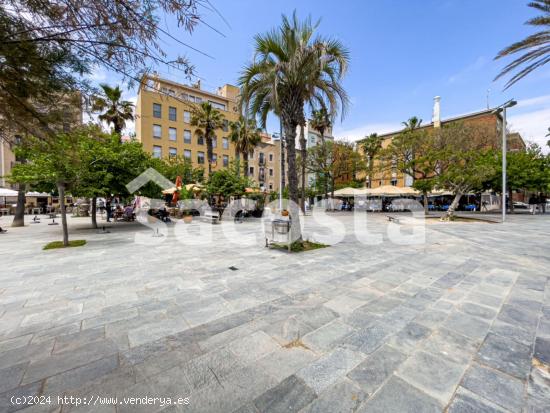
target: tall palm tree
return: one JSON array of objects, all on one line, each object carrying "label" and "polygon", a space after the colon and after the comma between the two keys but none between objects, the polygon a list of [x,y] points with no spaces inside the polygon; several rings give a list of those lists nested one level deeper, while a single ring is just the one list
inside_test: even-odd
[{"label": "tall palm tree", "polygon": [[402,124],[405,128],[405,130],[411,131],[416,129],[420,127],[422,123],[422,119],[419,118],[415,116],[413,116],[403,123],[402,121]]},{"label": "tall palm tree", "polygon": [[215,109],[209,102],[203,102],[199,105],[194,107],[192,111],[191,121],[191,125],[196,127],[195,134],[199,137],[205,139],[207,147],[208,175],[210,178],[212,171],[213,149],[213,140],[216,136],[215,131],[223,126],[224,117],[219,110]]},{"label": "tall palm tree", "polygon": [[382,141],[377,133],[372,133],[363,141],[362,145],[363,151],[367,160],[368,180],[369,188],[372,187],[372,176],[374,172],[374,159],[379,152],[382,148]]},{"label": "tall palm tree", "polygon": [[[239,80],[242,90],[243,99],[252,114],[258,115],[261,121],[261,126],[265,127],[267,116],[271,111],[279,114],[284,128],[287,147],[289,192],[291,200],[298,204],[298,182],[296,164],[296,139],[297,127],[305,124],[305,115],[304,106],[308,105],[312,110],[324,106],[332,116],[341,108],[343,116],[349,98],[340,82],[347,71],[349,60],[349,52],[339,41],[314,35],[319,23],[313,24],[310,17],[300,22],[295,12],[292,17],[283,16],[281,26],[264,34],[255,35],[255,58],[244,70]],[[294,231],[299,231],[299,225],[292,225]]]},{"label": "tall palm tree", "polygon": [[[322,109],[312,111],[312,119],[309,122],[310,127],[315,130],[318,131],[321,137],[322,153],[323,162],[327,162],[328,160],[327,148],[325,144],[325,132],[332,127],[332,121],[325,107],[320,108]],[[324,195],[326,200],[328,198],[328,179],[324,179],[325,187]],[[329,165],[325,165],[326,168]]]},{"label": "tall palm tree", "polygon": [[255,147],[261,142],[261,137],[260,135],[261,129],[257,127],[255,119],[247,119],[241,115],[238,120],[238,121],[230,123],[230,132],[229,136],[231,140],[235,145],[237,156],[242,155],[243,161],[243,167],[246,177],[248,174],[248,164],[249,154],[253,152]]},{"label": "tall palm tree", "polygon": [[101,84],[102,95],[94,97],[92,108],[92,111],[97,112],[102,112],[98,118],[108,124],[112,124],[114,132],[120,135],[126,124],[126,121],[133,120],[134,118],[133,112],[134,104],[129,101],[121,100],[122,96],[122,90],[117,86],[114,88],[106,84]]},{"label": "tall palm tree", "polygon": [[504,67],[503,69],[495,79],[496,80],[508,74],[513,71],[519,70],[515,75],[510,78],[504,87],[507,89],[518,81],[526,76],[536,69],[550,62],[550,0],[537,0],[529,2],[527,6],[543,12],[543,15],[532,18],[525,22],[525,24],[537,27],[541,27],[543,30],[537,33],[531,35],[520,41],[515,43],[500,51],[495,58],[495,60],[518,53],[523,53],[522,55]]}]

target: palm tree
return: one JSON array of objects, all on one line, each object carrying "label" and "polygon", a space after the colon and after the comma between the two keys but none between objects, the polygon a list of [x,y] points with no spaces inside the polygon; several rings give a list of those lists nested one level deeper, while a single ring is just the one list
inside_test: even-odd
[{"label": "palm tree", "polygon": [[[304,106],[307,104],[312,110],[325,106],[332,117],[341,108],[344,115],[348,98],[341,81],[347,70],[349,59],[349,52],[339,41],[314,35],[319,24],[313,24],[310,17],[300,22],[295,12],[291,19],[283,15],[281,27],[255,37],[255,58],[244,70],[239,80],[242,90],[242,96],[251,114],[258,115],[261,121],[261,126],[265,127],[268,114],[272,112],[279,114],[283,125],[287,146],[289,192],[291,200],[298,204],[298,182],[296,164],[296,139],[297,127],[305,124]],[[296,223],[292,225],[294,233],[299,235],[299,217],[295,212]]]},{"label": "palm tree", "polygon": [[114,132],[120,135],[125,126],[127,121],[134,119],[133,112],[134,104],[129,101],[121,100],[122,94],[122,90],[117,86],[114,88],[106,84],[101,84],[100,86],[103,92],[103,96],[96,96],[93,101],[92,111],[97,112],[102,112],[98,117],[100,120],[113,125]]},{"label": "palm tree", "polygon": [[210,178],[212,171],[213,149],[213,140],[216,136],[215,131],[223,126],[223,122],[224,118],[220,111],[216,109],[208,102],[203,102],[199,105],[194,107],[192,111],[191,121],[191,125],[196,127],[195,134],[200,138],[205,139],[207,147],[208,175]]},{"label": "palm tree", "polygon": [[382,140],[376,133],[372,133],[367,137],[366,137],[362,144],[363,151],[368,162],[367,166],[368,170],[368,184],[369,188],[372,187],[372,176],[374,172],[374,160],[375,156],[379,153],[382,147]]},{"label": "palm tree", "polygon": [[230,123],[230,132],[229,137],[234,144],[237,156],[242,155],[243,161],[243,167],[246,177],[248,174],[248,164],[249,154],[253,152],[255,147],[260,143],[261,139],[260,133],[261,129],[257,127],[256,121],[253,119],[247,119],[241,115],[238,120],[238,121]]},{"label": "palm tree", "polygon": [[[322,107],[322,108],[318,110],[314,110],[312,113],[312,117],[309,123],[311,128],[319,132],[321,136],[321,140],[322,150],[324,156],[323,158],[326,162],[328,157],[326,153],[327,149],[325,143],[325,134],[326,130],[331,128],[332,122],[326,108]],[[325,199],[328,199],[328,181],[329,180],[325,179]]]},{"label": "palm tree", "polygon": [[420,127],[422,123],[422,119],[419,118],[415,116],[413,116],[403,123],[402,121],[402,124],[405,128],[405,130],[412,131]]},{"label": "palm tree", "polygon": [[[495,60],[521,52],[523,54],[507,65],[504,68],[495,79],[496,80],[508,74],[513,71],[520,70],[505,84],[505,89],[507,89],[518,81],[526,76],[536,69],[550,62],[550,0],[537,0],[529,2],[527,6],[543,12],[543,15],[530,19],[524,24],[544,28],[540,32],[533,34],[520,41],[515,43],[500,51],[495,58]],[[527,65],[521,69],[520,69],[523,65]]]}]

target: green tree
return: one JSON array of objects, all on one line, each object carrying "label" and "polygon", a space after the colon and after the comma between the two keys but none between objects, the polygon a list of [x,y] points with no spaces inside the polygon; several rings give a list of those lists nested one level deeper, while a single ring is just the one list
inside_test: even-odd
[{"label": "green tree", "polygon": [[[530,144],[526,151],[508,152],[506,157],[507,163],[506,171],[507,173],[506,185],[509,199],[513,199],[513,191],[522,190],[528,190],[538,192],[547,192],[550,184],[550,171],[548,161],[548,156],[543,155],[540,147],[535,144]],[[502,191],[502,155],[501,151],[495,151],[493,156],[494,166],[493,164],[494,175],[484,183],[486,188],[498,191]],[[514,212],[513,201],[510,205],[512,214]]]},{"label": "green tree", "polygon": [[212,173],[207,184],[207,191],[211,196],[220,195],[227,199],[231,196],[241,196],[245,193],[245,189],[252,186],[252,183],[249,178],[240,174],[238,163],[235,162],[230,165],[230,167],[219,170]]},{"label": "green tree", "polygon": [[249,155],[253,152],[255,148],[261,141],[261,129],[257,127],[255,119],[248,119],[241,115],[238,120],[238,121],[230,123],[230,132],[229,137],[235,146],[236,155],[238,159],[242,154],[243,162],[244,175],[248,177],[249,171]]},{"label": "green tree", "polygon": [[[171,14],[185,31],[191,32],[201,19],[198,10],[199,0],[156,0],[141,2],[126,0],[111,1],[75,0],[62,0],[58,2],[39,2],[32,0],[10,1],[0,3],[0,91],[0,139],[13,143],[16,135],[26,136],[30,135],[42,139],[56,139],[57,133],[67,131],[63,124],[68,107],[81,107],[80,94],[74,94],[75,89],[88,96],[93,90],[84,74],[103,68],[116,72],[130,83],[139,82],[143,72],[152,65],[165,65],[182,72],[188,77],[193,73],[193,67],[184,56],[168,56],[161,46],[161,37],[167,36],[188,47],[173,35],[163,30],[158,23],[158,13]],[[25,184],[20,184],[18,203],[12,226],[24,225],[24,202]],[[73,104],[68,102],[67,95],[79,101]]]},{"label": "green tree", "polygon": [[133,113],[134,106],[133,102],[122,100],[122,91],[118,85],[116,87],[112,87],[106,84],[101,84],[102,94],[94,97],[93,106],[92,110],[95,112],[101,112],[98,119],[105,122],[108,124],[112,124],[114,132],[120,135],[125,127],[127,121],[135,119]]},{"label": "green tree", "polygon": [[[291,200],[298,204],[298,179],[296,163],[296,128],[305,124],[304,105],[309,105],[313,110],[324,106],[332,116],[342,107],[343,114],[348,101],[347,95],[341,83],[349,64],[349,52],[338,40],[314,36],[319,24],[313,24],[310,17],[300,22],[295,12],[291,18],[283,16],[280,28],[255,36],[255,60],[245,68],[239,80],[242,90],[242,98],[251,113],[260,117],[262,127],[264,128],[269,111],[279,115],[283,126],[287,147],[289,191]],[[301,238],[298,211],[291,211],[294,220],[292,225],[293,237],[297,239]]]},{"label": "green tree", "polygon": [[495,79],[496,80],[512,72],[518,71],[508,80],[505,86],[505,90],[532,72],[536,69],[541,67],[550,61],[550,0],[535,0],[528,3],[528,7],[535,9],[543,13],[542,15],[529,19],[525,24],[543,29],[541,31],[531,35],[522,40],[515,43],[500,51],[495,58],[495,60],[520,53],[524,53],[503,68],[503,69]]},{"label": "green tree", "polygon": [[412,131],[420,127],[422,123],[422,119],[419,118],[415,116],[413,116],[403,123],[402,121],[402,124],[405,128],[405,130]]},{"label": "green tree", "polygon": [[191,121],[191,125],[196,126],[195,134],[206,141],[207,149],[208,175],[209,177],[212,173],[213,151],[213,141],[216,137],[216,129],[222,128],[224,118],[220,111],[214,108],[210,102],[202,102],[201,104],[194,107],[192,112]]},{"label": "green tree", "polygon": [[80,129],[71,132],[58,134],[54,140],[45,141],[33,137],[28,139],[28,143],[25,149],[17,151],[29,161],[27,163],[15,165],[12,170],[11,179],[17,182],[32,184],[50,185],[57,188],[59,194],[64,246],[68,246],[69,242],[65,198],[66,191],[77,185],[79,174],[82,170],[80,151],[81,142],[88,138],[86,130]]},{"label": "green tree", "polygon": [[447,189],[453,192],[454,198],[446,214],[442,219],[447,220],[452,219],[462,196],[471,191],[483,189],[483,183],[495,174],[493,150],[491,144],[494,140],[494,130],[489,127],[473,125],[466,125],[460,121],[444,126],[433,132],[433,139],[429,148],[425,149],[426,153],[422,155],[433,161],[434,176],[433,181],[436,186]]},{"label": "green tree", "polygon": [[377,133],[372,133],[361,142],[362,149],[366,159],[366,167],[368,175],[368,185],[370,189],[372,186],[372,178],[375,171],[375,165],[374,161],[377,156],[382,148],[382,140]]}]

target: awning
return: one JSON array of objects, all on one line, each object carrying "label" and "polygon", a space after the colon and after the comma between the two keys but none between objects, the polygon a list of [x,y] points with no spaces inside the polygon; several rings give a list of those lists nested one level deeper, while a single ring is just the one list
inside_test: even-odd
[{"label": "awning", "polygon": [[27,197],[51,197],[52,195],[48,193],[32,191],[25,193],[26,198]]},{"label": "awning", "polygon": [[391,185],[384,185],[376,188],[371,188],[367,189],[367,194],[373,196],[392,196],[413,195],[419,195],[419,191],[418,191],[411,187],[399,187]]},{"label": "awning", "polygon": [[367,189],[365,188],[357,188],[347,187],[338,190],[334,192],[335,197],[336,196],[343,197],[352,197],[358,195],[366,195],[367,193]]},{"label": "awning", "polygon": [[6,188],[0,188],[0,196],[5,197],[14,197],[18,196],[18,191],[13,190]]}]

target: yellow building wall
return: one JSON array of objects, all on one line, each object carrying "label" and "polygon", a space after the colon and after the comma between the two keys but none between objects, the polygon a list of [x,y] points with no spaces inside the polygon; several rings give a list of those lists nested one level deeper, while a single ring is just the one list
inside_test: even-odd
[{"label": "yellow building wall", "polygon": [[[187,101],[167,95],[156,90],[150,90],[143,86],[139,91],[136,109],[136,138],[140,141],[147,152],[153,153],[154,146],[162,147],[162,157],[167,158],[170,154],[170,148],[175,148],[177,156],[184,156],[184,150],[190,150],[193,167],[204,167],[206,177],[208,169],[206,141],[201,146],[195,133],[197,129],[184,120],[184,112],[189,112],[189,117],[195,104]],[[225,105],[227,110],[219,110],[228,122],[237,121],[239,116],[238,109],[235,101],[224,97],[211,94],[195,88],[180,85],[181,91],[191,93],[195,96],[200,97],[205,101],[211,101]],[[229,156],[229,162],[235,159],[235,147],[229,138],[229,128],[226,132],[221,128],[216,131],[216,147],[212,150],[217,157],[217,161],[213,166],[213,170],[223,169],[223,155]],[[229,96],[236,96],[238,89],[227,84],[222,92],[227,91]],[[155,103],[161,105],[161,118],[153,117],[153,107]],[[162,131],[160,139],[153,137],[153,125],[160,125]],[[176,121],[169,120],[169,107],[176,107]],[[191,134],[191,143],[184,143],[184,133],[187,129]],[[172,141],[169,137],[169,128],[174,128],[176,132],[176,140]],[[204,152],[205,164],[198,164],[198,152]],[[223,138],[228,138],[228,149],[223,149]]]}]

